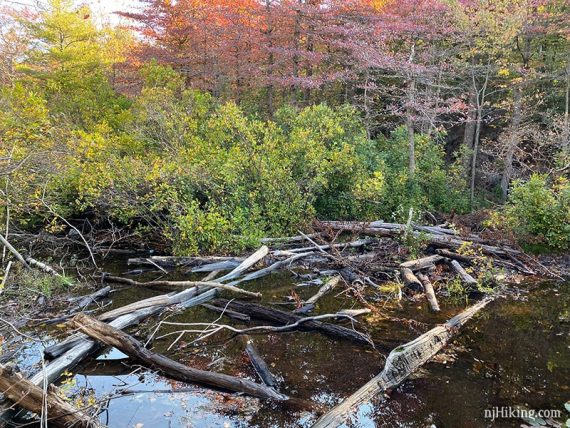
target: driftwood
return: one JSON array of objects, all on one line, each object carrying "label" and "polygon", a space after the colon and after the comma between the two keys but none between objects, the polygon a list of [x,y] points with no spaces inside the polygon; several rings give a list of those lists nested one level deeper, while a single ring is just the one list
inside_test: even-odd
[{"label": "driftwood", "polygon": [[61,277],[61,275],[54,269],[50,266],[33,258],[29,256],[25,259],[28,265],[51,275]]},{"label": "driftwood", "polygon": [[61,397],[56,388],[52,386],[48,387],[46,395],[40,387],[27,380],[21,375],[13,372],[7,367],[0,365],[0,390],[6,398],[14,402],[19,406],[40,416],[49,422],[50,426],[66,428],[71,427],[94,428],[101,427],[96,417],[92,417],[78,409]]},{"label": "driftwood", "polygon": [[140,282],[129,278],[119,277],[108,275],[103,275],[103,280],[110,282],[125,284],[133,286],[152,287],[199,287],[216,288],[241,294],[251,297],[261,297],[261,293],[255,293],[240,289],[230,285],[223,284],[217,281],[158,281]]},{"label": "driftwood", "polygon": [[[287,312],[255,304],[237,301],[229,301],[220,299],[213,302],[215,306],[226,308],[248,315],[253,318],[277,323],[286,326],[303,320],[303,317]],[[311,331],[317,331],[327,336],[350,341],[361,344],[371,345],[371,340],[364,334],[351,329],[315,320],[303,322],[298,325],[298,330]]]},{"label": "driftwood", "polygon": [[433,312],[439,312],[440,308],[434,291],[433,286],[428,276],[420,272],[416,275],[421,282],[423,286],[426,298],[430,307]]},{"label": "driftwood", "polygon": [[[180,304],[189,300],[196,296],[197,292],[197,288],[185,290],[179,293],[172,293],[153,297],[136,302],[104,313],[98,316],[98,320],[108,320],[115,319],[113,326],[120,328],[125,328],[129,326],[137,324],[144,319],[162,311],[165,308],[172,305]],[[50,346],[45,349],[44,354],[51,359],[56,358],[78,345],[83,341],[88,340],[85,335],[78,333],[69,337],[65,340],[59,343]]]},{"label": "driftwood", "polygon": [[233,257],[187,257],[165,256],[154,256],[146,258],[128,258],[128,265],[151,265],[153,266],[158,265],[164,268],[186,267],[197,266],[219,262],[238,259],[240,261],[244,259]]},{"label": "driftwood", "polygon": [[[514,257],[513,255],[507,254],[507,258],[508,258],[514,262],[510,262],[500,259],[494,258],[493,263],[494,265],[503,267],[517,271],[527,275],[535,275],[536,273]],[[444,249],[437,249],[436,252],[446,258],[456,260],[459,262],[469,265],[473,264],[483,258],[478,256],[471,256],[461,255],[452,251]]]},{"label": "driftwood", "polygon": [[234,259],[232,260],[220,261],[218,262],[200,265],[191,269],[192,273],[204,272],[221,271],[231,270],[235,268],[240,264],[242,260],[238,259]]},{"label": "driftwood", "polygon": [[1,233],[0,235],[0,243],[8,249],[16,258],[22,265],[28,269],[32,269],[31,268],[28,264],[24,258],[7,240]]},{"label": "driftwood", "polygon": [[316,253],[312,252],[307,252],[305,253],[295,254],[288,258],[274,263],[267,267],[250,273],[230,283],[232,285],[236,285],[245,282],[260,278],[266,276],[275,271],[280,269],[291,265],[295,262],[299,260],[307,257]]},{"label": "driftwood", "polygon": [[367,308],[364,308],[360,309],[348,309],[342,310],[337,313],[340,315],[346,315],[351,317],[355,317],[371,313],[372,311],[371,309]]},{"label": "driftwood", "polygon": [[247,270],[253,266],[265,257],[269,252],[268,247],[264,245],[260,248],[254,253],[247,258],[239,265],[233,270],[229,273],[219,278],[217,282],[226,282],[234,279],[244,274]]},{"label": "driftwood", "polygon": [[371,244],[377,241],[373,239],[362,239],[354,241],[343,243],[321,245],[317,244],[311,247],[306,247],[290,249],[286,251],[275,251],[273,254],[277,256],[282,255],[293,253],[304,253],[312,251],[316,249],[320,251],[328,250],[334,248],[357,248]]},{"label": "driftwood", "polygon": [[464,284],[471,286],[472,285],[477,285],[477,280],[474,278],[468,273],[465,270],[458,261],[454,260],[450,260],[450,265],[454,271],[458,274]]},{"label": "driftwood", "polygon": [[401,268],[407,268],[413,271],[416,271],[428,268],[432,266],[444,258],[440,255],[434,255],[426,257],[415,260],[408,261],[401,264],[400,265]]},{"label": "driftwood", "polygon": [[344,423],[349,414],[360,405],[369,401],[375,396],[382,392],[393,388],[398,385],[417,369],[427,362],[440,351],[467,321],[493,300],[488,298],[465,310],[442,325],[436,327],[412,341],[396,348],[389,354],[382,372],[363,386],[356,392],[317,420],[312,428],[336,427]]},{"label": "driftwood", "polygon": [[92,293],[86,296],[78,298],[73,301],[77,302],[75,306],[69,313],[74,313],[80,310],[84,309],[90,305],[108,296],[111,291],[111,287],[107,286]]},{"label": "driftwood", "polygon": [[[507,256],[508,254],[517,255],[522,253],[520,251],[506,247],[500,247],[478,243],[450,235],[431,233],[426,233],[422,231],[410,231],[411,235],[419,239],[426,239],[431,246],[452,249],[456,249],[466,245],[473,245],[474,248],[478,248],[485,253],[495,256]],[[342,222],[330,222],[321,222],[323,227],[339,231],[345,231],[370,235],[394,238],[399,236],[405,232],[405,225],[396,225],[392,228],[382,227],[373,227],[374,223]]]},{"label": "driftwood", "polygon": [[318,291],[317,293],[305,301],[303,306],[295,311],[301,313],[305,313],[314,308],[317,301],[326,294],[333,290],[338,284],[342,278],[340,275],[336,275],[328,280]]},{"label": "driftwood", "polygon": [[414,274],[411,269],[405,267],[400,269],[401,278],[404,283],[404,285],[414,291],[419,291],[423,288],[422,284],[418,278]]},{"label": "driftwood", "polygon": [[276,388],[278,383],[264,360],[260,355],[258,351],[251,338],[245,336],[246,345],[245,348],[246,353],[254,369],[258,375],[265,385],[272,388]]},{"label": "driftwood", "polygon": [[125,333],[108,325],[83,314],[78,314],[72,321],[72,325],[95,340],[116,348],[127,355],[143,363],[150,368],[159,371],[169,377],[178,381],[196,383],[207,386],[225,390],[244,393],[256,397],[281,401],[289,398],[268,387],[245,379],[241,379],[231,376],[192,368],[146,349],[144,345]]},{"label": "driftwood", "polygon": [[207,304],[202,304],[201,306],[214,312],[223,314],[224,315],[230,318],[238,320],[244,322],[249,322],[252,318],[248,315],[244,314],[234,311]]}]

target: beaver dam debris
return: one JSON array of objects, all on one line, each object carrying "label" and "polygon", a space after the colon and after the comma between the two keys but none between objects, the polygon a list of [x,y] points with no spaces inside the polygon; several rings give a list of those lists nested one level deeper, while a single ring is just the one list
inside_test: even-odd
[{"label": "beaver dam debris", "polygon": [[[158,269],[161,276],[168,276],[174,270],[185,275],[209,274],[204,279],[138,281],[125,277],[98,272],[96,278],[101,287],[90,294],[69,301],[69,308],[44,323],[62,323],[68,337],[42,348],[45,363],[36,373],[26,377],[2,361],[0,368],[0,391],[3,395],[3,419],[13,417],[12,409],[23,409],[56,426],[101,427],[96,414],[99,408],[77,408],[63,399],[52,385],[66,372],[73,372],[79,364],[93,359],[97,352],[106,347],[113,347],[120,350],[138,364],[173,380],[222,391],[239,393],[280,404],[289,402],[300,408],[312,411],[316,419],[315,427],[333,427],[343,424],[357,406],[398,385],[437,354],[463,326],[498,295],[495,289],[501,280],[515,275],[548,274],[541,265],[519,250],[503,243],[491,242],[473,234],[464,235],[446,226],[418,226],[389,223],[321,222],[314,225],[314,233],[290,237],[263,239],[264,245],[247,257],[148,257],[128,259],[128,264]],[[279,380],[257,350],[253,336],[272,333],[290,333],[311,331],[339,341],[347,342],[387,357],[382,372],[329,411],[320,405],[281,392]],[[426,310],[436,313],[441,310],[439,298],[447,296],[459,284],[473,303],[443,324],[434,327],[410,342],[398,344],[376,341],[368,334],[365,321],[356,318],[362,315],[382,315],[382,303],[403,299],[426,299]],[[258,376],[258,381],[191,366],[154,351],[148,346],[155,339],[173,338],[171,348],[184,338],[196,344],[221,334],[241,337],[244,354]],[[247,283],[274,273],[288,271],[298,284],[296,288],[315,287],[309,298],[303,299],[289,287],[280,308],[259,301],[263,293],[247,290]],[[107,310],[99,302],[113,297],[113,284],[127,287],[163,290],[168,292]],[[160,316],[188,311],[198,306],[220,317],[214,322],[177,323]],[[53,275],[60,275],[55,269],[44,263],[22,255],[2,237],[16,260],[27,269],[40,269]],[[124,331],[159,316],[146,343]],[[349,297],[353,304],[333,313],[322,313],[321,300]],[[7,321],[17,336],[21,331]],[[280,290],[276,288],[266,292],[278,295]],[[234,324],[224,324],[224,317],[232,320]],[[384,317],[392,322],[400,322],[397,318]],[[287,335],[278,335],[283,340],[289,340]]]}]

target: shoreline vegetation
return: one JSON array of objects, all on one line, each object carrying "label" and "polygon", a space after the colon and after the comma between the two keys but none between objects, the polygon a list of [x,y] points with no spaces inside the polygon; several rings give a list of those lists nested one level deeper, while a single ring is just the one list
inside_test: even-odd
[{"label": "shoreline vegetation", "polygon": [[[121,27],[98,22],[87,5],[76,6],[71,0],[45,0],[30,8],[16,3],[0,8],[0,281],[2,352],[0,356],[0,419],[20,419],[27,410],[51,426],[101,427],[98,416],[105,405],[92,398],[70,401],[61,379],[109,345],[168,379],[241,394],[310,412],[317,427],[342,425],[356,407],[396,387],[441,351],[469,320],[497,298],[515,296],[518,284],[546,280],[564,282],[570,271],[570,12],[566,1],[407,0],[391,1],[139,1],[140,11],[117,13],[130,24]],[[382,373],[333,408],[288,393],[255,347],[256,335],[275,335],[277,341],[302,331],[346,342],[386,360]],[[176,361],[170,351],[191,336],[190,347],[200,347],[223,335],[241,339],[256,380]],[[396,316],[386,308],[404,301],[418,303],[425,314],[447,316],[434,325]],[[421,333],[409,342],[374,337],[370,332],[381,322],[395,323]],[[19,342],[38,343],[42,366],[18,374]],[[220,315],[215,322],[175,323],[169,317],[198,308]],[[247,290],[247,286],[277,273],[292,278],[285,288]],[[133,326],[157,322],[146,341],[127,333]],[[351,305],[329,312],[320,303],[343,296]],[[114,306],[113,297],[123,289],[135,290],[129,301]],[[172,341],[164,353],[149,346],[155,341]],[[50,325],[64,333],[43,342]],[[315,290],[310,296],[299,296],[305,286]],[[267,291],[280,301],[264,300]]]}]

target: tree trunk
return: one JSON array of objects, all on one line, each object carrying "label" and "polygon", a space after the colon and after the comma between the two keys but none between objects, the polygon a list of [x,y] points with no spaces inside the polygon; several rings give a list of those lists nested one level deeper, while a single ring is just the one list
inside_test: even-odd
[{"label": "tree trunk", "polygon": [[521,122],[522,98],[522,88],[521,84],[517,84],[514,89],[513,100],[514,104],[513,109],[513,115],[507,143],[507,148],[503,175],[501,181],[501,188],[503,199],[507,200],[509,186],[513,172],[513,161],[519,138],[519,130]]},{"label": "tree trunk", "polygon": [[414,112],[413,105],[415,101],[416,82],[414,78],[411,78],[408,89],[408,103],[409,103],[406,114],[406,125],[408,133],[409,164],[408,165],[409,179],[413,180],[415,173],[416,168],[415,145],[414,116]]}]

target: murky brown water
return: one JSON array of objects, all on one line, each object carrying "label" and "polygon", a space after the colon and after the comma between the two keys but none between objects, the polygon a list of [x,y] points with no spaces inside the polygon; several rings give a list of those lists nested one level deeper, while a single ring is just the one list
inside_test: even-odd
[{"label": "murky brown water", "polygon": [[[426,365],[415,378],[407,381],[391,394],[389,399],[362,406],[351,422],[352,427],[452,427],[521,426],[522,420],[508,419],[492,422],[484,417],[484,411],[494,407],[522,405],[535,409],[559,409],[566,418],[564,403],[570,399],[570,284],[555,286],[546,284],[536,286],[520,299],[500,299],[486,308],[483,314],[468,324],[440,361]],[[310,426],[317,417],[313,414],[254,399],[213,391],[168,380],[137,366],[116,350],[111,350],[75,370],[73,378],[63,386],[69,393],[99,399],[110,396],[100,419],[110,427],[209,427],[285,427]],[[253,336],[255,343],[272,370],[282,381],[281,390],[292,396],[318,402],[330,408],[381,371],[388,350],[421,334],[397,321],[371,322],[362,319],[357,328],[370,333],[379,346],[377,350],[327,338],[317,333],[299,332]],[[176,336],[153,341],[154,350],[191,365],[258,380],[243,353],[243,340],[220,333],[204,344],[192,345],[193,336],[187,335],[170,351],[166,350]],[[264,304],[279,304],[293,289],[303,298],[311,296],[319,287],[295,287],[296,280],[288,273],[282,273],[243,285],[249,290],[262,291]],[[431,315],[422,301],[386,306],[383,310],[392,317],[413,319],[431,326],[444,321],[461,310],[460,304],[442,301],[443,312]],[[198,306],[179,314],[167,315],[168,321],[184,323],[214,321],[220,316]],[[108,309],[165,292],[160,290],[126,288],[113,294],[113,303]],[[354,300],[333,293],[322,300],[315,313],[324,313],[356,307]],[[31,345],[19,358],[24,371],[37,363],[41,345]],[[134,333],[144,340],[157,324],[155,320],[136,329]],[[164,326],[157,332],[156,337],[181,329],[173,326]],[[126,265],[114,265],[106,268],[118,273],[126,270]],[[223,317],[222,322],[240,327],[239,323]],[[118,390],[130,391],[129,395],[119,395]],[[153,279],[153,274],[141,278]]]}]

